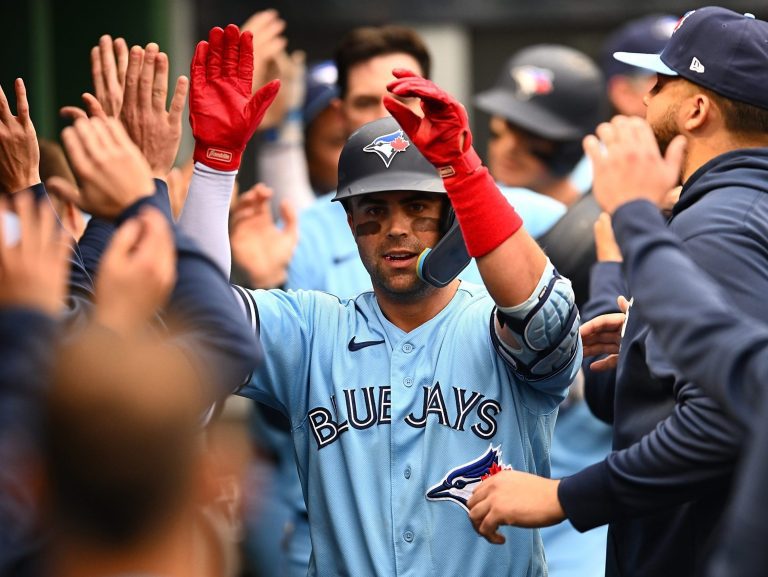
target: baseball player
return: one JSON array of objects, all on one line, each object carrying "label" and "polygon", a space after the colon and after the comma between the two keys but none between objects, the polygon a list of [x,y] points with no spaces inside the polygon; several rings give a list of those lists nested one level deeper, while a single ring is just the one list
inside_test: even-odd
[{"label": "baseball player", "polygon": [[[266,363],[239,392],[278,407],[290,420],[299,470],[308,509],[313,547],[311,575],[546,575],[544,556],[538,532],[504,527],[505,547],[491,545],[474,534],[465,509],[467,500],[482,479],[506,467],[548,475],[548,444],[557,408],[577,370],[581,355],[577,314],[569,281],[559,276],[494,183],[474,151],[465,108],[431,82],[400,69],[388,90],[399,99],[420,98],[424,119],[390,96],[385,104],[394,117],[369,123],[350,137],[340,159],[338,193],[374,289],[346,301],[325,293],[237,290],[267,353]],[[241,152],[278,88],[275,82],[250,95],[250,37],[232,26],[212,29],[208,42],[199,43],[192,66],[191,121],[196,140],[194,177],[181,225],[210,248],[223,249],[210,239],[226,237],[226,209],[221,209],[222,192],[230,190]],[[465,255],[475,256],[487,288],[451,280],[467,262]]]}]

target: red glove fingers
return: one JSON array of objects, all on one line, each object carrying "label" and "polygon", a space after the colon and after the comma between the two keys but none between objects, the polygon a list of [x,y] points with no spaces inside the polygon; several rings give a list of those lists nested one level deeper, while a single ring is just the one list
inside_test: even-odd
[{"label": "red glove fingers", "polygon": [[214,169],[232,171],[239,167],[243,151],[279,90],[280,82],[275,80],[267,84],[251,95],[253,71],[253,42],[251,33],[247,32],[241,35],[237,26],[231,24],[224,30],[217,27],[210,31],[208,42],[202,41],[197,46],[191,67],[190,121],[195,139],[194,160]]},{"label": "red glove fingers", "polygon": [[399,97],[420,97],[424,118],[418,116],[403,103],[391,97],[384,97],[385,106],[422,153],[439,171],[460,225],[469,254],[475,257],[483,256],[493,250],[522,227],[522,220],[500,192],[492,178],[471,145],[472,139],[466,110],[457,100],[431,82],[406,70],[396,69],[393,73],[398,79],[388,85],[388,90]]}]

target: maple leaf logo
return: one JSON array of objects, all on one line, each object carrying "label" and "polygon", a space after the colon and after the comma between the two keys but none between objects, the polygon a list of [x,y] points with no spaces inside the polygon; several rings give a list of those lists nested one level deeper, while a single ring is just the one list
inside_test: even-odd
[{"label": "maple leaf logo", "polygon": [[406,150],[410,146],[410,142],[405,139],[401,136],[398,136],[395,140],[391,142],[392,149],[397,152],[402,152]]}]

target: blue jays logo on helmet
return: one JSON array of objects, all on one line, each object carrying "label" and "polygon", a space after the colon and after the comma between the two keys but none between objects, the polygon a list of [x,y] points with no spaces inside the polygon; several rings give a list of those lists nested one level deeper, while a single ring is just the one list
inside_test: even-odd
[{"label": "blue jays logo on helmet", "polygon": [[426,494],[428,500],[447,500],[452,501],[468,511],[467,502],[478,485],[482,480],[505,469],[511,469],[510,465],[504,465],[501,459],[502,453],[500,445],[495,447],[491,444],[486,452],[478,458],[458,466],[450,470],[441,482],[429,488]]},{"label": "blue jays logo on helmet", "polygon": [[377,137],[377,138],[363,148],[363,152],[374,152],[382,159],[388,169],[391,161],[398,153],[403,152],[412,144],[407,140],[402,130],[398,130],[391,133]]}]

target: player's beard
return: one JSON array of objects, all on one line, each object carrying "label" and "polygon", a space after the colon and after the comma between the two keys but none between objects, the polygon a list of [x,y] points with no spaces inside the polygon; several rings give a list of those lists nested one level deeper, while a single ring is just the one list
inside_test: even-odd
[{"label": "player's beard", "polygon": [[677,103],[667,109],[660,121],[656,122],[651,125],[659,148],[662,155],[665,155],[668,147],[672,140],[680,133],[675,120],[681,104]]}]

